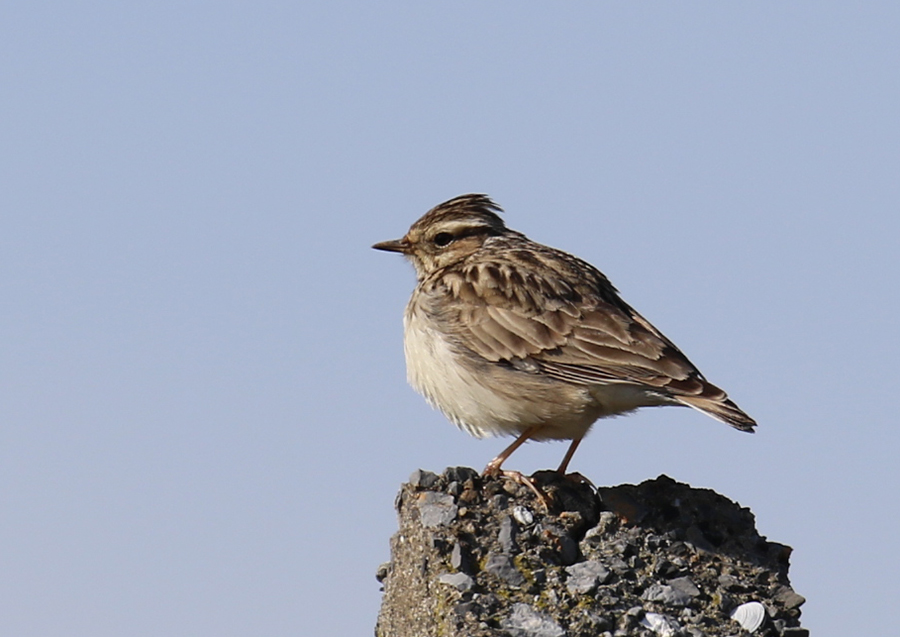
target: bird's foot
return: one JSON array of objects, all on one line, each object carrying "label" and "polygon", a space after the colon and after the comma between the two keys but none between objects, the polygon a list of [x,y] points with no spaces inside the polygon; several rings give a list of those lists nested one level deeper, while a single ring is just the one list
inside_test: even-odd
[{"label": "bird's foot", "polygon": [[551,499],[537,484],[533,478],[524,475],[520,472],[516,471],[503,470],[496,466],[491,462],[485,469],[482,474],[483,477],[502,477],[524,486],[528,488],[536,497],[546,510],[550,510]]}]

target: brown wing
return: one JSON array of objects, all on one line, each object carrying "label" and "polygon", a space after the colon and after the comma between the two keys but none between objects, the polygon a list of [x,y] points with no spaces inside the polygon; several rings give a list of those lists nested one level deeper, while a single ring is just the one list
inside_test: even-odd
[{"label": "brown wing", "polygon": [[[443,280],[455,302],[441,304],[443,317],[450,331],[459,333],[459,341],[487,360],[498,363],[505,362],[573,384],[630,383],[642,385],[701,410],[740,429],[750,430],[755,423],[729,400],[724,392],[706,381],[698,370],[672,342],[622,300],[604,275],[584,262],[565,254],[552,268],[520,267],[513,261],[475,264],[455,276],[444,273]],[[567,273],[567,269],[578,268],[571,277],[556,276],[556,272]]]}]

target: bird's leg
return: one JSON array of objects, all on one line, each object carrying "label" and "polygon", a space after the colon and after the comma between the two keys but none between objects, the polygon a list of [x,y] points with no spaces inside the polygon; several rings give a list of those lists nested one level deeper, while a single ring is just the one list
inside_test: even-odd
[{"label": "bird's leg", "polygon": [[557,471],[560,475],[565,475],[568,466],[570,462],[582,439],[583,438],[578,438],[573,440],[568,449]]},{"label": "bird's leg", "polygon": [[502,473],[500,468],[502,464],[507,458],[533,435],[537,432],[540,427],[539,425],[535,425],[525,430],[517,439],[487,464],[482,474],[483,476],[496,475]]},{"label": "bird's leg", "polygon": [[549,510],[549,498],[534,482],[531,478],[524,476],[521,472],[515,471],[501,470],[502,463],[517,449],[541,428],[538,424],[525,430],[515,441],[489,462],[482,474],[484,476],[502,476],[524,486],[528,487],[535,495],[545,508]]},{"label": "bird's leg", "polygon": [[573,440],[566,453],[557,471],[561,475],[566,478],[580,484],[586,484],[594,488],[596,488],[590,480],[577,472],[570,474],[565,473],[569,464],[582,439],[581,437]]}]

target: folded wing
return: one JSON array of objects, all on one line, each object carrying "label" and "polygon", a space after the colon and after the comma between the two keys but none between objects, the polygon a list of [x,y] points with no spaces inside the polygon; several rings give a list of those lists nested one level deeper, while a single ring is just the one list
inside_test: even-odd
[{"label": "folded wing", "polygon": [[591,282],[576,290],[560,277],[555,277],[551,268],[535,271],[534,262],[519,268],[514,262],[471,267],[454,277],[443,277],[450,287],[447,291],[458,302],[441,304],[443,317],[451,332],[461,332],[459,342],[464,343],[485,359],[498,363],[511,363],[516,367],[575,384],[629,383],[643,386],[691,407],[744,431],[752,431],[755,422],[728,399],[725,392],[705,380],[700,372],[672,342],[622,300],[604,275],[584,262],[578,261],[573,265],[590,271],[568,279]]}]

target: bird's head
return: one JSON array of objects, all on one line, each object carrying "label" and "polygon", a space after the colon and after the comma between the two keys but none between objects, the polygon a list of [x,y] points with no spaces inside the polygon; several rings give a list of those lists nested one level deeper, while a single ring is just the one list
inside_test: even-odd
[{"label": "bird's head", "polygon": [[420,281],[433,272],[463,260],[480,249],[488,238],[510,232],[498,214],[502,210],[486,195],[468,194],[453,198],[433,208],[413,224],[402,239],[381,242],[373,245],[374,249],[401,253],[413,263]]}]

